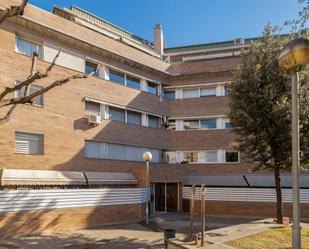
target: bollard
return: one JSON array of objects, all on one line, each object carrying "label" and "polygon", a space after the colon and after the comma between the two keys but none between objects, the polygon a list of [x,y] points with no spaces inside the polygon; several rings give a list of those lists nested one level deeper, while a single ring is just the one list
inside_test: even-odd
[{"label": "bollard", "polygon": [[164,241],[165,249],[169,248],[168,247],[168,239],[175,238],[176,234],[176,230],[174,229],[165,229],[164,232]]}]

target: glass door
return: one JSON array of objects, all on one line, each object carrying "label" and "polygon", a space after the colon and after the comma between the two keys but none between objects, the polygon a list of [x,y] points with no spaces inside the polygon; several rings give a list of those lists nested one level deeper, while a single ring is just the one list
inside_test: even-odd
[{"label": "glass door", "polygon": [[155,183],[154,196],[155,194],[155,212],[163,212],[174,211],[178,211],[178,183]]}]

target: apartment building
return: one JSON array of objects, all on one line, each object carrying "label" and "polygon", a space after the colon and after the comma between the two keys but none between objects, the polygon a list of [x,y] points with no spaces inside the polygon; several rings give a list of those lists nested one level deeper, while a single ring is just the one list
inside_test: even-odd
[{"label": "apartment building", "polygon": [[[157,212],[178,212],[187,211],[191,185],[207,184],[207,213],[214,215],[234,215],[269,216],[275,213],[275,194],[272,173],[255,174],[249,173],[254,164],[235,148],[237,138],[228,120],[228,96],[227,85],[231,83],[233,70],[238,66],[240,50],[259,38],[233,40],[222,42],[170,48],[164,48],[163,30],[160,25],[155,25],[153,43],[141,38],[78,7],[64,8],[54,7],[53,14],[29,4],[23,16],[15,17],[5,21],[0,27],[0,66],[1,88],[13,86],[26,78],[29,74],[33,51],[39,54],[37,69],[43,71],[52,62],[61,47],[55,67],[48,77],[31,85],[30,92],[42,88],[57,79],[80,73],[96,72],[87,79],[78,79],[35,98],[33,105],[19,106],[9,122],[1,125],[0,166],[2,170],[1,183],[0,232],[16,231],[27,232],[61,229],[143,220],[146,199],[145,176],[145,164],[141,156],[146,150],[153,154],[150,170],[150,214]],[[308,209],[309,197],[307,175],[302,175],[302,187],[303,215],[309,217]],[[291,184],[289,175],[283,175],[283,183],[287,216],[290,212]],[[0,7],[6,7],[19,1],[0,0]]]}]

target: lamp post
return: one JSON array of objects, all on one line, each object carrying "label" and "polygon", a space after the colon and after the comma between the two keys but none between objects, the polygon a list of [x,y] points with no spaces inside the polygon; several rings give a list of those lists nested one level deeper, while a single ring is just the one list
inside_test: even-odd
[{"label": "lamp post", "polygon": [[[300,171],[299,164],[299,152],[300,154],[299,145],[299,99],[298,95],[299,89],[299,78],[297,71],[292,77],[291,87],[292,101],[292,171],[293,193],[293,215],[292,238],[292,249],[301,249],[301,238],[300,215],[299,185],[299,175]],[[309,41],[302,38],[297,38],[288,43],[282,50],[279,55],[278,60],[280,68],[287,71],[291,69],[296,69],[300,66],[306,65],[309,61]]]},{"label": "lamp post", "polygon": [[146,215],[146,224],[149,224],[149,179],[150,181],[149,172],[149,161],[151,161],[152,157],[152,156],[151,152],[148,152],[148,151],[143,154],[143,160],[146,161]]}]

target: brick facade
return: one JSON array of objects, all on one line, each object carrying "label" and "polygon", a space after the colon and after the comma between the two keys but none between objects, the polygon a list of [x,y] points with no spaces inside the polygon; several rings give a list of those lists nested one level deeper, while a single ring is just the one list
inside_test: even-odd
[{"label": "brick facade", "polygon": [[[90,77],[84,80],[75,80],[44,94],[44,107],[38,107],[27,105],[18,106],[10,121],[1,125],[0,142],[0,168],[82,171],[132,172],[139,180],[138,187],[145,187],[145,166],[144,162],[111,160],[87,159],[84,155],[85,139],[167,150],[209,150],[231,148],[235,145],[236,137],[231,130],[175,131],[151,128],[108,120],[103,120],[99,126],[89,125],[86,114],[84,97],[88,97],[126,107],[175,118],[200,116],[225,115],[228,111],[228,96],[202,98],[168,100],[159,96],[124,86],[96,77]],[[0,90],[14,84],[16,80],[23,80],[28,76],[31,64],[31,58],[15,52],[15,38],[20,34],[36,41],[49,42],[69,48],[74,52],[79,53],[108,65],[161,83],[165,86],[200,84],[229,81],[232,77],[231,70],[235,69],[239,61],[238,57],[191,62],[181,62],[169,63],[141,51],[120,41],[113,39],[61,17],[44,11],[29,4],[23,17],[16,17],[5,21],[0,27]],[[120,205],[89,208],[13,213],[2,214],[0,225],[0,232],[4,232],[8,228],[13,231],[19,227],[21,232],[37,231],[49,229],[72,228],[113,223],[119,221],[133,221],[140,220],[142,216],[141,205]],[[246,173],[254,166],[241,157],[240,163],[230,164],[217,163],[211,164],[185,164],[151,163],[150,176],[151,182],[178,182],[181,189],[185,175],[204,175],[210,173]],[[23,131],[44,134],[44,155],[27,155],[15,153],[15,131]],[[80,73],[57,65],[48,77],[38,83],[44,86],[57,79]],[[229,210],[236,209],[239,215],[250,215],[260,204],[253,204],[241,209],[234,203]],[[219,214],[222,210],[224,214],[230,212],[220,203],[212,203],[209,207],[210,213]],[[0,0],[0,6],[5,7],[18,2],[14,0]],[[37,69],[43,71],[50,64],[44,61],[38,61]],[[33,224],[32,228],[25,228],[22,224],[28,223]],[[4,114],[7,109],[0,109],[0,115]],[[183,210],[181,197],[179,210]],[[273,209],[266,205],[262,210]],[[178,196],[183,196],[180,188]]]}]

